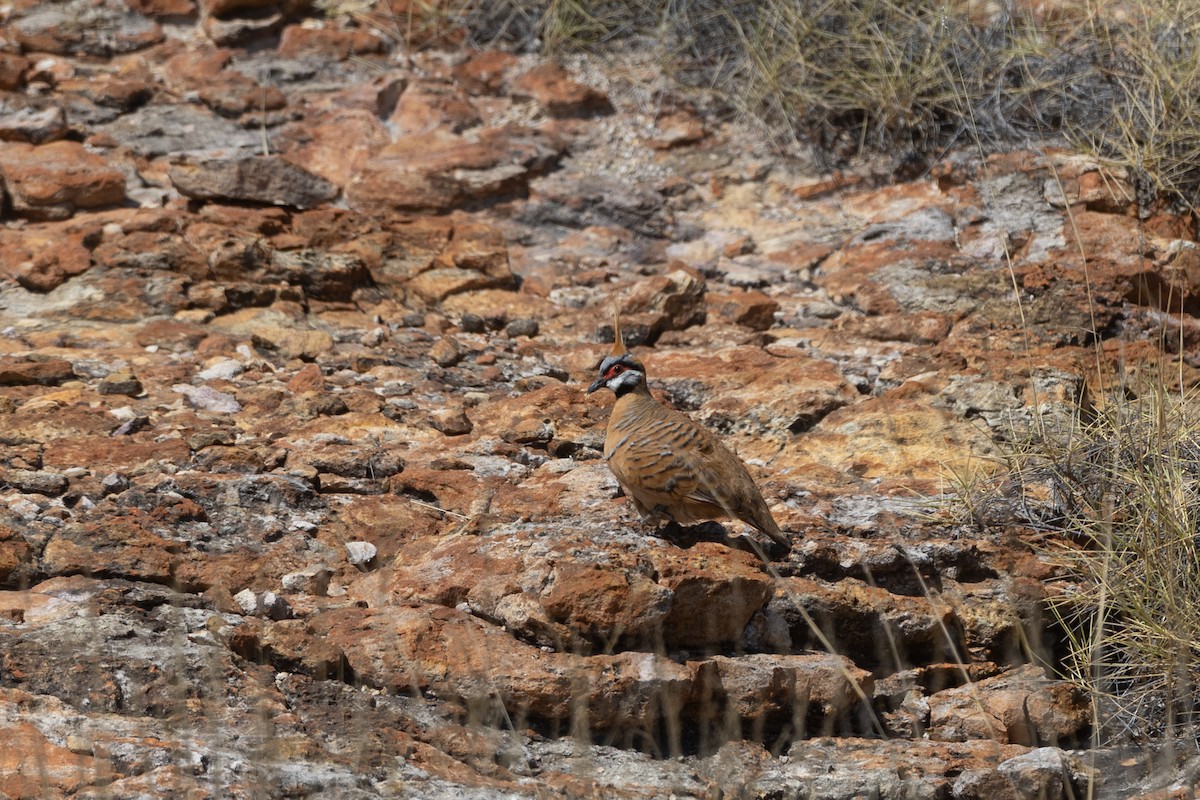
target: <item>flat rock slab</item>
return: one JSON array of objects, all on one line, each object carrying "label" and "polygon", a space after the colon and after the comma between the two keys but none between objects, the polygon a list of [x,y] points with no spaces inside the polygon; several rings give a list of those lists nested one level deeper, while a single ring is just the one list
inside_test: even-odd
[{"label": "flat rock slab", "polygon": [[0,143],[0,178],[5,186],[14,210],[18,215],[35,220],[66,219],[77,210],[118,204],[125,199],[125,178],[122,172],[111,165],[103,158],[76,142],[59,141],[43,145],[32,145],[22,142]]},{"label": "flat rock slab", "polygon": [[194,199],[213,201],[228,200],[293,207],[303,209],[311,208],[334,199],[339,191],[335,185],[279,156],[259,156],[234,159],[215,159],[194,163],[173,164],[168,173],[174,186],[181,194]]}]

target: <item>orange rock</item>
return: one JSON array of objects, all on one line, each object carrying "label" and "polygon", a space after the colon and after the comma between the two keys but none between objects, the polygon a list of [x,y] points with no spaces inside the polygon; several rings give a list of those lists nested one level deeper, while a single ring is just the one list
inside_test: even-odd
[{"label": "orange rock", "polygon": [[613,109],[608,97],[602,92],[572,79],[562,66],[549,62],[533,68],[516,79],[511,87],[515,98],[527,97],[534,99],[547,114],[556,117],[584,117],[610,113]]},{"label": "orange rock", "polygon": [[122,172],[109,164],[102,156],[89,152],[78,142],[61,141],[36,146],[18,142],[0,142],[0,169],[14,212],[31,219],[65,219],[81,208],[93,208],[120,203],[125,197],[125,179]]},{"label": "orange rock", "polygon": [[510,53],[499,50],[483,50],[454,67],[452,74],[455,80],[473,95],[495,94],[501,89],[510,72],[518,62],[517,57]]},{"label": "orange rock", "polygon": [[50,792],[64,796],[73,794],[81,787],[100,777],[97,772],[99,766],[93,756],[75,753],[50,741],[32,722],[19,722],[0,725],[0,733],[6,745],[0,751],[0,791],[12,798],[48,797]]},{"label": "orange rock", "polygon": [[290,59],[305,55],[318,56],[334,61],[343,61],[354,55],[362,55],[382,52],[384,48],[383,40],[368,31],[354,30],[320,29],[309,28],[299,25],[290,25],[285,27],[280,38],[279,54]]}]

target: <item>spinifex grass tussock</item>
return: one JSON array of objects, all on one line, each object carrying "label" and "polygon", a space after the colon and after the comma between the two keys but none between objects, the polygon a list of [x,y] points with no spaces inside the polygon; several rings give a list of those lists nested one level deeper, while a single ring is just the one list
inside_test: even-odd
[{"label": "spinifex grass tussock", "polygon": [[1023,525],[1055,534],[1045,537],[1047,553],[1063,570],[1050,604],[1065,638],[1061,666],[1065,675],[1087,689],[1093,697],[1096,735],[1100,740],[1125,741],[1196,734],[1200,705],[1200,567],[1200,407],[1195,390],[1169,389],[1164,382],[1150,380],[1098,394],[1096,402],[1055,429],[1044,428],[1012,448],[1004,469],[984,493],[976,490],[971,512],[978,522]]}]

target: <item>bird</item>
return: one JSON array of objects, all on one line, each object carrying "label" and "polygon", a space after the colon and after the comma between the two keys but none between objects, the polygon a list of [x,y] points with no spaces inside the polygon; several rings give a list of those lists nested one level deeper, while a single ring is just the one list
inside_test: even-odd
[{"label": "bird", "polygon": [[614,348],[599,364],[598,375],[586,390],[588,395],[607,387],[617,396],[607,427],[603,454],[612,473],[643,519],[664,518],[679,525],[717,518],[733,518],[745,522],[767,536],[786,551],[792,544],[781,531],[745,464],[707,429],[687,415],[658,402],[648,391],[645,366],[625,348],[618,318],[614,321]]}]

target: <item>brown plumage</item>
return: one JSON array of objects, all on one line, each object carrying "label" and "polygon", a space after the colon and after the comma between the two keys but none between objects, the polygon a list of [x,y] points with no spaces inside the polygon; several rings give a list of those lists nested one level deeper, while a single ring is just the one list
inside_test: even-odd
[{"label": "brown plumage", "polygon": [[645,367],[624,348],[618,322],[615,327],[615,343],[612,353],[601,362],[597,379],[588,387],[588,394],[606,386],[617,396],[610,418],[603,453],[616,479],[644,517],[664,517],[681,524],[728,516],[748,523],[786,549],[791,544],[781,532],[761,494],[742,461],[705,428],[686,415],[656,402],[647,388]]}]

